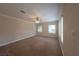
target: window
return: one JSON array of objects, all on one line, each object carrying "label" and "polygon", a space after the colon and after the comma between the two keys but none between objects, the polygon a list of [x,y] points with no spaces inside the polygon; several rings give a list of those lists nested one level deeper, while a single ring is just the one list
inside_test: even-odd
[{"label": "window", "polygon": [[51,33],[56,33],[56,29],[55,25],[49,25],[48,28],[48,32]]},{"label": "window", "polygon": [[36,31],[41,32],[42,32],[42,25],[38,25],[38,30]]}]

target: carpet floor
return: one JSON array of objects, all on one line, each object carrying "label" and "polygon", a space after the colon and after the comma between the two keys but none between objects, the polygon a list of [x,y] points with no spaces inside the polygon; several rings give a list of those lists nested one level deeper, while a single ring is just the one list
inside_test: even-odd
[{"label": "carpet floor", "polygon": [[35,36],[30,38],[29,38],[15,42],[16,43],[9,44],[5,46],[0,47],[0,55],[3,56],[62,56],[62,53],[58,39],[56,38],[45,37],[39,36]]}]

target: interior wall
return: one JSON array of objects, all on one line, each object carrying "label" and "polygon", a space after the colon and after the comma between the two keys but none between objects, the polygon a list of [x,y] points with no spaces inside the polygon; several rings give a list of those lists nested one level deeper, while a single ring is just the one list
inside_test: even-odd
[{"label": "interior wall", "polygon": [[79,49],[79,4],[64,4],[63,11],[64,21],[63,19],[64,24],[63,22],[64,32],[64,38],[63,36],[64,40],[64,46],[63,44],[64,55],[79,55],[79,51],[78,53]]},{"label": "interior wall", "polygon": [[33,22],[28,22],[21,19],[16,18],[5,15],[0,14],[0,46],[2,46],[10,43],[13,42],[27,38],[28,38],[35,35],[36,34],[36,30],[35,25]]},{"label": "interior wall", "polygon": [[[58,21],[54,21],[52,22],[45,22],[41,23],[42,25],[43,31],[39,33],[37,33],[37,35],[50,37],[58,37]],[[54,25],[55,23],[56,27],[56,33],[55,34],[51,33],[48,33],[48,27],[49,23],[50,25]]]}]

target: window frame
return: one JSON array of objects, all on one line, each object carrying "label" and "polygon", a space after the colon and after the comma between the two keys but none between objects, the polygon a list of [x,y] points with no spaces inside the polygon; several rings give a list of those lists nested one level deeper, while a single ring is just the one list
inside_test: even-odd
[{"label": "window frame", "polygon": [[[37,27],[37,32],[39,33],[43,32],[43,27],[40,23]],[[41,27],[41,31],[39,31],[39,25]]]},{"label": "window frame", "polygon": [[[50,24],[48,26],[48,33],[55,34],[56,32],[56,24]],[[54,30],[53,28],[54,32],[50,30],[53,30],[49,28],[53,27],[51,26],[54,25],[55,29]]]}]

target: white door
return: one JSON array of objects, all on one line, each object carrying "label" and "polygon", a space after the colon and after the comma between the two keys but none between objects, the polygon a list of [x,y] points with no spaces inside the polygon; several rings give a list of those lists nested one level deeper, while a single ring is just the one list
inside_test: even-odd
[{"label": "white door", "polygon": [[63,22],[64,32],[64,38],[63,36],[64,40],[64,46],[63,44],[64,55],[79,55],[79,4],[64,4],[63,8],[64,6],[63,10],[63,14],[64,18],[63,21],[64,23]]}]

